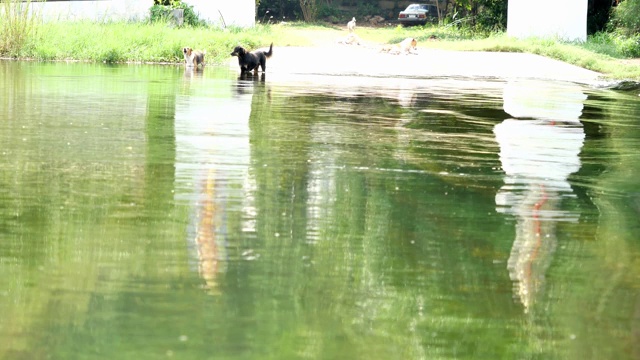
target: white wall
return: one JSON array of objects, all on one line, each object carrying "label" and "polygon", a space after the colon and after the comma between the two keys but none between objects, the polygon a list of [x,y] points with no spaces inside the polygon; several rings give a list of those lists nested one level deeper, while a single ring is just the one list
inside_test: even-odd
[{"label": "white wall", "polygon": [[107,1],[62,1],[32,2],[31,5],[33,10],[42,15],[45,21],[68,20],[77,20],[84,19],[96,21],[116,20],[142,20],[148,17],[148,11],[153,1],[117,0],[109,0]]},{"label": "white wall", "polygon": [[200,17],[211,23],[220,24],[223,17],[224,23],[228,26],[232,25],[236,26],[247,27],[255,25],[255,0],[186,0],[187,4],[194,6],[194,10],[200,13]]},{"label": "white wall", "polygon": [[[153,4],[152,0],[102,0],[98,1],[66,1],[32,2],[33,10],[42,14],[46,21],[87,19],[96,21],[115,20],[143,20],[149,17],[149,9]],[[255,25],[255,0],[186,0],[187,4],[194,6],[194,10],[204,19],[211,23],[222,25],[222,17],[227,26],[232,25],[246,27]]]},{"label": "white wall", "polygon": [[587,9],[588,4],[587,0],[509,0],[508,4],[507,35],[520,38],[533,37],[557,37],[564,40],[571,41],[586,41],[587,36],[586,31]]}]

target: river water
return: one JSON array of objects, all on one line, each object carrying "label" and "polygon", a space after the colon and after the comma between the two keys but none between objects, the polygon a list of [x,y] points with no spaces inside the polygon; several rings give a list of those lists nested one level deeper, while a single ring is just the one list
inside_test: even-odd
[{"label": "river water", "polygon": [[196,72],[170,66],[0,62],[0,356],[11,359],[640,359],[640,99],[637,93],[606,90],[564,82],[525,80],[292,75],[241,79],[233,68],[211,66]]}]

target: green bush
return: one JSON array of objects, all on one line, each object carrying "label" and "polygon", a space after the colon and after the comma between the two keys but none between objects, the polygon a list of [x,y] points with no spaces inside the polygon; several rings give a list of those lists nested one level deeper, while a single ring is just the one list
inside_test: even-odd
[{"label": "green bush", "polygon": [[615,58],[627,58],[640,57],[640,34],[629,36],[618,31],[616,32],[600,32],[588,37],[588,41],[580,46],[591,51],[608,55]]},{"label": "green bush", "polygon": [[478,13],[476,23],[480,31],[502,31],[506,30],[507,22],[507,1],[499,0],[483,0],[483,10]]},{"label": "green bush", "polygon": [[101,59],[104,63],[108,63],[111,64],[121,62],[125,60],[125,56],[121,53],[119,49],[111,48],[104,50],[100,55],[99,53],[99,59]]},{"label": "green bush", "polygon": [[622,2],[613,10],[610,23],[609,25],[611,30],[619,31],[626,35],[634,35],[640,33],[640,0],[627,0]]},{"label": "green bush", "polygon": [[168,22],[170,17],[170,10],[171,8],[165,5],[156,5],[158,4],[154,5],[150,8],[150,20],[152,23],[157,22]]},{"label": "green bush", "polygon": [[334,23],[346,21],[346,15],[341,11],[337,7],[323,4],[318,7],[318,11],[317,18],[323,20],[327,20]]},{"label": "green bush", "polygon": [[193,7],[184,2],[172,0],[170,1],[165,1],[155,0],[155,4],[150,9],[150,22],[171,22],[171,11],[175,9],[183,9],[184,26],[185,25],[196,27],[206,26],[206,22],[199,18]]},{"label": "green bush", "polygon": [[179,9],[184,9],[184,20],[185,24],[196,27],[202,26],[206,26],[206,22],[204,20],[200,19],[198,14],[194,11],[194,7],[184,2],[179,2],[181,3],[174,8]]},{"label": "green bush", "polygon": [[630,37],[628,37],[619,42],[618,46],[623,56],[627,57],[634,58],[640,57],[640,34]]},{"label": "green bush", "polygon": [[159,5],[173,7],[180,3],[182,1],[180,0],[154,0],[154,5]]},{"label": "green bush", "polygon": [[[373,16],[378,15],[382,12],[379,6],[369,3],[361,2],[363,3],[358,3],[357,8],[356,6],[355,14],[356,18],[362,18],[366,16]],[[349,16],[349,20],[351,19]]]}]

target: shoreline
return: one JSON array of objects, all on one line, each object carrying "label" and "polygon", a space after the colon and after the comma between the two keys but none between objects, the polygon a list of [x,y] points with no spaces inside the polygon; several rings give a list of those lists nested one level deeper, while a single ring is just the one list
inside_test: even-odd
[{"label": "shoreline", "polygon": [[[635,80],[623,80],[607,78],[607,75],[564,62],[540,55],[527,53],[447,50],[419,47],[416,54],[389,54],[378,51],[383,44],[366,43],[362,45],[325,44],[310,46],[292,46],[274,47],[274,54],[267,62],[267,73],[298,75],[355,76],[398,78],[441,78],[446,77],[475,80],[518,79],[528,79],[570,82],[600,88],[610,88],[624,90],[633,90],[640,89],[640,82]],[[41,60],[30,58],[14,58],[0,57],[0,61],[16,61],[66,63],[90,63],[108,65],[140,65],[183,66],[183,62],[149,61],[134,61],[112,62],[75,59],[53,60]],[[228,61],[210,63],[206,66],[226,66],[237,70],[237,59],[230,56]]]},{"label": "shoreline", "polygon": [[[452,58],[478,58],[477,53],[516,54],[536,55],[599,72],[599,77],[608,81],[640,81],[640,59],[613,57],[606,52],[615,50],[604,47],[605,51],[598,52],[582,45],[559,42],[553,39],[517,39],[498,33],[482,37],[459,33],[454,30],[438,26],[404,28],[387,26],[381,27],[358,26],[355,31],[361,46],[339,44],[349,33],[344,25],[291,23],[273,24],[258,24],[254,27],[237,32],[208,28],[170,28],[160,23],[121,23],[103,24],[80,22],[41,23],[36,30],[41,35],[28,39],[19,48],[3,51],[3,60],[85,62],[116,64],[131,64],[166,65],[179,64],[183,61],[181,48],[187,46],[208,51],[206,59],[210,65],[225,65],[234,46],[241,45],[250,50],[262,47],[274,42],[276,53],[316,53],[311,60],[322,58],[339,66],[348,65],[352,53],[357,50],[370,52],[360,56],[372,58],[360,60],[370,68],[370,62],[377,61],[394,63],[399,61],[378,57],[378,50],[384,45],[395,44],[407,38],[416,38],[420,55],[430,53],[437,64],[439,54]],[[467,75],[466,62],[485,70],[491,66],[478,67],[474,60],[467,61],[459,60],[459,68],[448,67],[448,74],[455,75],[461,72]],[[491,76],[502,75],[505,67],[512,66],[507,60],[498,71],[494,70]],[[426,66],[431,66],[430,59],[424,58]],[[324,54],[312,49],[324,49]],[[336,63],[334,57],[344,60]],[[603,45],[596,41],[593,46]],[[437,66],[449,65],[441,62]],[[341,71],[338,67],[331,72]],[[506,58],[496,55],[496,59]]]}]

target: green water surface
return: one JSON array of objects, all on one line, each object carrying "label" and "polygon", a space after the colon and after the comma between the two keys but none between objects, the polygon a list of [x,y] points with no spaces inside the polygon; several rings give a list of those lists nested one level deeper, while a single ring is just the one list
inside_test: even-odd
[{"label": "green water surface", "polygon": [[212,67],[192,74],[180,67],[0,62],[0,359],[636,359],[640,357],[640,100],[636,94],[554,82],[456,79],[370,79],[365,77],[272,75],[240,80],[234,70]]}]

